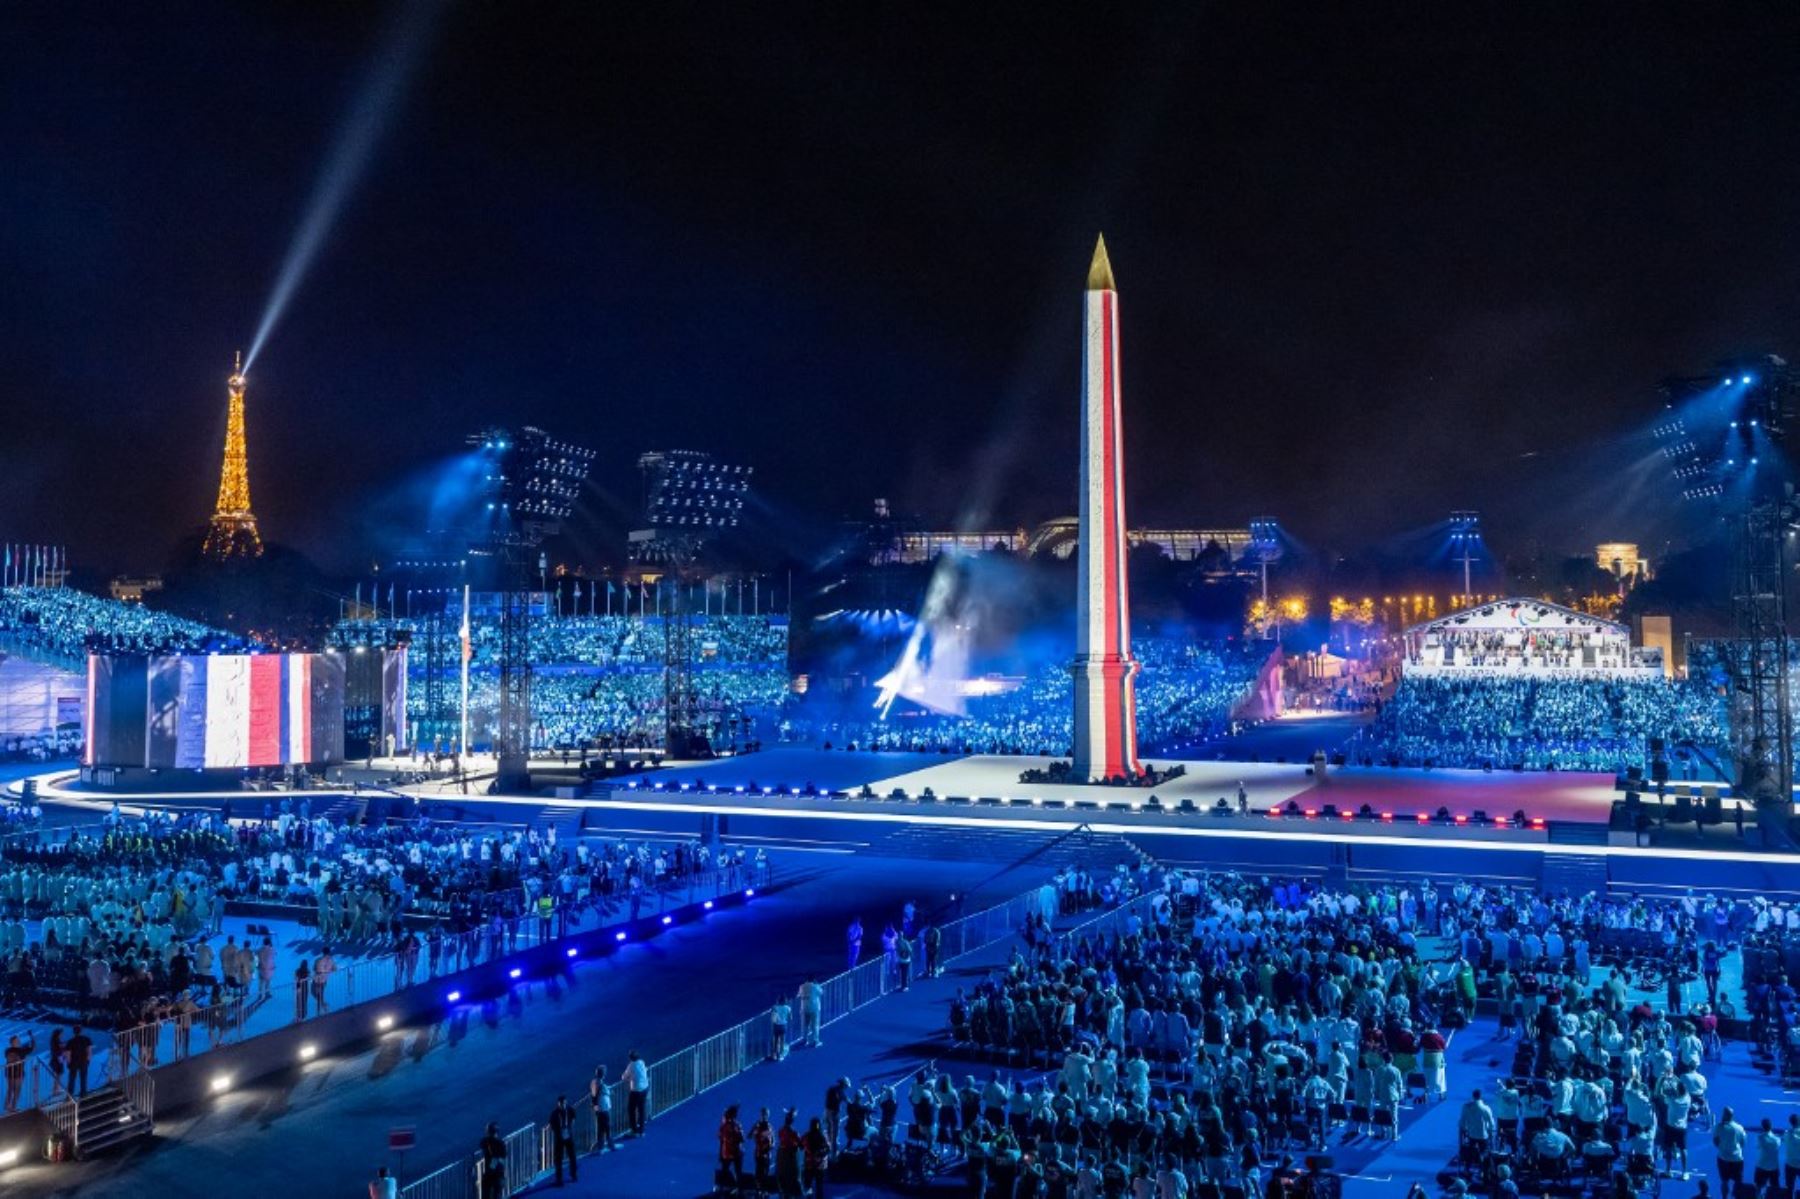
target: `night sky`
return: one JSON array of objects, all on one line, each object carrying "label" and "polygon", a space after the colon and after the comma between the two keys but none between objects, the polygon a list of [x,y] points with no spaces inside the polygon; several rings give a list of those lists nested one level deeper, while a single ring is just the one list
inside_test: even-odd
[{"label": "night sky", "polygon": [[[1096,231],[1104,230],[1121,290],[1129,502],[1135,523],[1238,523],[1267,511],[1310,546],[1369,547],[1478,506],[1497,552],[1659,536],[1673,491],[1641,470],[1658,378],[1745,351],[1800,353],[1800,103],[1793,7],[1655,9],[1647,5],[1327,7],[1274,5],[880,8],[850,4],[801,20],[785,5],[467,4],[422,21],[420,68],[250,378],[251,487],[264,534],[345,570],[373,548],[371,519],[485,422],[534,423],[600,450],[590,546],[605,552],[636,500],[635,455],[646,448],[703,448],[755,465],[772,511],[795,526],[863,512],[877,494],[933,523],[1023,524],[1074,511],[1081,286]],[[396,15],[372,5],[8,5],[0,25],[0,540],[59,541],[95,570],[153,567],[212,506],[231,351],[247,347],[323,162]]]}]

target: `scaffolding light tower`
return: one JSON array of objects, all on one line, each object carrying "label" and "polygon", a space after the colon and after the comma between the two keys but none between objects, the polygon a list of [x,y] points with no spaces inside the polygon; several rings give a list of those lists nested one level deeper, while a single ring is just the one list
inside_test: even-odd
[{"label": "scaffolding light tower", "polygon": [[1707,375],[1663,380],[1665,413],[1653,431],[1685,499],[1713,506],[1732,529],[1735,555],[1732,588],[1734,632],[1727,655],[1731,686],[1730,725],[1736,794],[1754,804],[1759,834],[1765,847],[1791,847],[1789,827],[1793,814],[1794,754],[1790,671],[1793,657],[1787,622],[1788,541],[1800,524],[1800,508],[1785,453],[1786,431],[1800,403],[1800,381],[1783,358],[1771,354],[1722,362]]},{"label": "scaffolding light tower", "polygon": [[664,641],[664,748],[671,758],[712,757],[712,733],[701,709],[694,674],[694,635],[689,586],[705,549],[713,538],[739,525],[754,468],[723,463],[704,452],[675,450],[644,452],[638,461],[643,484],[643,518],[647,527],[629,533],[631,556],[640,564],[661,566],[668,602],[662,606]]},{"label": "scaffolding light tower", "polygon": [[490,525],[480,550],[491,559],[499,609],[498,707],[494,745],[497,762],[495,792],[526,791],[530,788],[529,759],[532,737],[530,635],[532,593],[529,574],[535,551],[570,516],[593,461],[594,451],[557,440],[538,428],[527,426],[514,433],[498,426],[472,435],[467,440],[490,456],[486,476]]},{"label": "scaffolding light tower", "polygon": [[1480,545],[1479,514],[1472,510],[1455,510],[1450,516],[1452,546],[1461,565],[1463,578],[1462,595],[1465,609],[1469,605],[1472,593],[1472,566],[1477,549]]},{"label": "scaffolding light tower", "polygon": [[1249,522],[1250,539],[1248,545],[1248,555],[1258,566],[1260,578],[1260,597],[1266,609],[1269,598],[1268,580],[1270,565],[1283,557],[1283,550],[1278,523],[1271,517],[1256,517]]}]

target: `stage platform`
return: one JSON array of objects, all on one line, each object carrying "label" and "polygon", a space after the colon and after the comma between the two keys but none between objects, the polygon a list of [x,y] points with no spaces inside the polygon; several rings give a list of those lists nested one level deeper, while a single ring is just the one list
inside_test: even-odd
[{"label": "stage platform", "polygon": [[[1517,809],[1546,820],[1607,824],[1617,793],[1612,775],[1577,773],[1525,773],[1416,768],[1334,767],[1315,777],[1305,764],[1188,760],[1184,776],[1150,789],[1019,783],[1022,771],[1048,766],[1052,757],[848,752],[782,747],[738,758],[706,763],[674,763],[668,769],[622,776],[610,781],[612,789],[686,783],[725,789],[773,787],[855,791],[866,785],[884,798],[896,788],[917,796],[929,787],[938,797],[1051,799],[1141,803],[1153,793],[1167,807],[1188,799],[1206,809],[1222,798],[1235,807],[1240,783],[1257,813],[1289,801],[1317,809],[1328,803],[1354,810],[1366,802],[1377,811],[1472,813],[1511,816]],[[1171,764],[1155,758],[1158,768]]]}]

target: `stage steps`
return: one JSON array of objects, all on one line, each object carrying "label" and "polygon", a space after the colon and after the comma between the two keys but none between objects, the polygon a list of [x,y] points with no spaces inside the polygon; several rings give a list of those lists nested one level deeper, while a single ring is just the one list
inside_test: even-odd
[{"label": "stage steps", "polygon": [[147,1077],[132,1088],[143,1096],[135,1101],[127,1096],[119,1083],[109,1084],[78,1098],[72,1098],[46,1108],[44,1114],[52,1128],[73,1133],[73,1147],[76,1157],[89,1158],[141,1137],[150,1135],[154,1130],[152,1090]]},{"label": "stage steps", "polygon": [[1541,884],[1543,890],[1550,894],[1564,893],[1577,897],[1590,893],[1605,894],[1609,884],[1609,858],[1600,854],[1568,853],[1551,853],[1544,856]]},{"label": "stage steps", "polygon": [[986,829],[924,825],[904,825],[875,840],[862,853],[877,856],[967,862],[991,862],[1000,866],[1032,856],[1029,865],[1052,868],[1076,864],[1095,870],[1122,862],[1136,867],[1144,855],[1124,837],[1113,834],[1096,834],[1083,830],[1070,834],[1026,830]]},{"label": "stage steps", "polygon": [[579,839],[584,817],[584,808],[574,804],[550,804],[543,808],[532,823],[545,833],[554,828],[557,846],[573,846]]},{"label": "stage steps", "polygon": [[323,817],[335,823],[343,823],[362,824],[368,805],[367,797],[348,794],[341,794],[332,797],[321,806],[316,806],[313,812],[315,818]]}]

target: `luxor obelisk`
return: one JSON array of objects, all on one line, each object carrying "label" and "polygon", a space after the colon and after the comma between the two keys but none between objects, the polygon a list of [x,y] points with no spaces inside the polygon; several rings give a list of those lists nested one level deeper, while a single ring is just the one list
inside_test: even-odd
[{"label": "luxor obelisk", "polygon": [[1120,406],[1118,296],[1103,237],[1097,243],[1086,283],[1084,320],[1078,569],[1077,655],[1072,667],[1074,700],[1073,777],[1094,782],[1138,775],[1134,680],[1139,665],[1131,656],[1123,477],[1123,450]]}]

